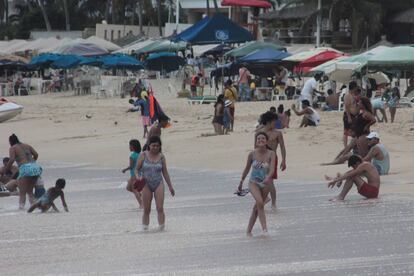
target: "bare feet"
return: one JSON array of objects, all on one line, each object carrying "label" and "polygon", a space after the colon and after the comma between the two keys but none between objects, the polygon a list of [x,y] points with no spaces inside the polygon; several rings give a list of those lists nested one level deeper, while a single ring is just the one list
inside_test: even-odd
[{"label": "bare feet", "polygon": [[163,225],[159,225],[159,231],[164,231],[165,229],[165,224],[161,224]]},{"label": "bare feet", "polygon": [[344,198],[340,196],[336,196],[336,197],[330,199],[329,201],[334,202],[343,201],[344,199]]},{"label": "bare feet", "polygon": [[246,235],[246,236],[250,238],[250,237],[254,237],[253,236],[251,232],[247,232]]}]

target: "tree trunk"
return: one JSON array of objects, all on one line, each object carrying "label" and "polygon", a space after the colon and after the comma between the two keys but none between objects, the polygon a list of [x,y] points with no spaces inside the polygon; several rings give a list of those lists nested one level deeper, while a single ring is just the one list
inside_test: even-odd
[{"label": "tree trunk", "polygon": [[210,0],[206,0],[207,15],[209,18],[210,16]]},{"label": "tree trunk", "polygon": [[132,12],[130,20],[130,25],[134,25],[135,19],[135,13],[137,5],[137,1],[133,1],[132,4]]},{"label": "tree trunk", "polygon": [[214,2],[215,13],[219,13],[219,10],[217,0],[213,0]]},{"label": "tree trunk", "polygon": [[65,15],[65,19],[66,31],[70,31],[70,22],[69,13],[68,4],[68,0],[63,0],[64,10]]},{"label": "tree trunk", "polygon": [[162,36],[162,27],[161,23],[162,25],[161,18],[161,0],[157,0],[157,9],[158,21],[159,35]]},{"label": "tree trunk", "polygon": [[109,23],[110,9],[111,4],[112,2],[111,0],[107,0],[106,4],[105,15],[105,20],[108,24]]},{"label": "tree trunk", "polygon": [[44,0],[37,0],[37,2],[40,8],[45,22],[46,28],[46,29],[48,32],[52,30],[50,22],[48,18],[48,15],[47,15],[43,1]]},{"label": "tree trunk", "polygon": [[118,24],[117,19],[117,17],[116,12],[117,14],[116,7],[116,1],[118,0],[111,0],[111,10],[112,20],[111,24]]},{"label": "tree trunk", "polygon": [[137,1],[138,7],[138,15],[139,27],[139,31],[141,35],[144,33],[143,30],[143,11],[144,7],[143,0],[139,0]]},{"label": "tree trunk", "polygon": [[9,21],[9,11],[8,0],[4,0],[5,2],[4,1],[5,13],[5,24],[8,25]]}]

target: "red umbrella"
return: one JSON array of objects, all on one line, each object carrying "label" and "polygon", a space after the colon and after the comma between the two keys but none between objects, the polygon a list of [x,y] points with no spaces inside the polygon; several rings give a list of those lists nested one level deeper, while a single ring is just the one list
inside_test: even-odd
[{"label": "red umbrella", "polygon": [[310,71],[311,69],[328,61],[345,55],[344,53],[339,53],[334,51],[326,50],[328,51],[321,52],[301,62],[294,68],[294,72],[296,73],[303,72],[301,73],[306,73]]},{"label": "red umbrella", "polygon": [[234,6],[251,7],[266,8],[270,8],[271,6],[271,4],[269,2],[260,0],[223,0],[221,3],[222,6]]}]

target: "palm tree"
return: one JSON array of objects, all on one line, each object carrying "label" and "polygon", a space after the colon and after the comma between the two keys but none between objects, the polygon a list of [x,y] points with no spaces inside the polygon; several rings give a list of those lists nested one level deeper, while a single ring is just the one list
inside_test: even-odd
[{"label": "palm tree", "polygon": [[157,22],[158,20],[159,35],[162,36],[162,27],[161,23],[162,25],[161,18],[161,0],[157,0],[157,15],[158,19]]},{"label": "palm tree", "polygon": [[210,16],[210,0],[206,0],[207,15],[209,18]]},{"label": "palm tree", "polygon": [[63,2],[65,17],[65,19],[66,31],[70,31],[70,22],[69,13],[68,4],[68,0],[62,0]]},{"label": "palm tree", "polygon": [[107,0],[106,4],[105,13],[105,20],[108,24],[109,22],[109,18],[111,6],[112,0]]},{"label": "palm tree", "polygon": [[43,16],[44,22],[45,20],[46,29],[47,31],[51,31],[52,30],[50,22],[43,2],[45,0],[37,0],[37,2],[41,10]]}]

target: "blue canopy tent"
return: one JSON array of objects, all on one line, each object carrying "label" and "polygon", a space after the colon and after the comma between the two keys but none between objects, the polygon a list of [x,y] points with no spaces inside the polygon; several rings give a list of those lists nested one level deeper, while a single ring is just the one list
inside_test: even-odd
[{"label": "blue canopy tent", "polygon": [[81,57],[83,56],[73,55],[61,55],[58,59],[51,63],[50,66],[51,67],[55,69],[70,69],[78,66],[85,58]]},{"label": "blue canopy tent", "polygon": [[23,70],[23,71],[27,69],[27,64],[23,62],[19,61],[1,60],[0,61],[0,70],[3,69],[19,70]]},{"label": "blue canopy tent", "polygon": [[60,55],[54,54],[44,54],[37,56],[33,57],[29,64],[27,65],[29,69],[35,70],[49,67],[52,63],[60,58]]},{"label": "blue canopy tent", "polygon": [[185,64],[185,60],[181,57],[174,53],[168,52],[160,52],[162,53],[158,53],[150,54],[148,58],[146,59],[145,64],[147,69],[155,71],[160,71],[169,72],[178,70],[180,66],[186,65]]},{"label": "blue canopy tent", "polygon": [[218,13],[211,18],[207,17],[204,18],[179,34],[178,34],[171,39],[173,42],[184,41],[193,45],[215,44],[226,43],[239,43],[254,40],[253,36],[249,31],[235,23],[222,14]]}]

